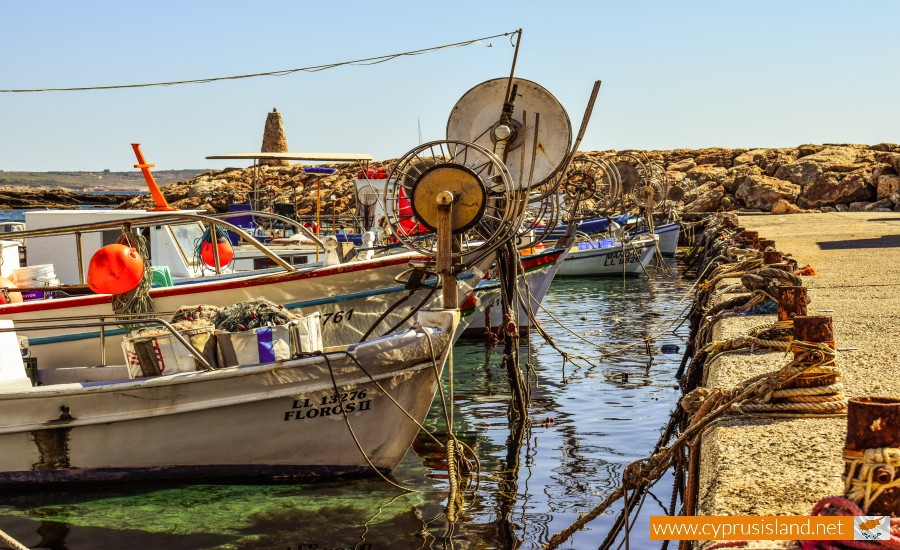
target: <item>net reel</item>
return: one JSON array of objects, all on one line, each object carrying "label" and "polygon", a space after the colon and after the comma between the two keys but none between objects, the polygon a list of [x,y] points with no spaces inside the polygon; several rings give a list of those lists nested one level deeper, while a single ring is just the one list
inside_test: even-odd
[{"label": "net reel", "polygon": [[384,195],[386,214],[385,218],[391,233],[405,246],[431,258],[437,257],[436,234],[441,222],[439,209],[441,205],[450,207],[450,232],[461,239],[461,245],[451,250],[454,263],[479,261],[495,250],[500,244],[514,235],[522,212],[522,205],[516,200],[511,175],[501,160],[489,150],[475,143],[451,140],[440,140],[422,144],[403,155],[394,166],[389,176]]},{"label": "net reel", "polygon": [[555,96],[537,83],[525,79],[504,77],[485,81],[468,90],[455,104],[448,119],[446,135],[448,140],[467,141],[477,144],[495,153],[507,166],[515,189],[537,191],[550,181],[566,161],[572,142],[572,127],[567,113]]}]

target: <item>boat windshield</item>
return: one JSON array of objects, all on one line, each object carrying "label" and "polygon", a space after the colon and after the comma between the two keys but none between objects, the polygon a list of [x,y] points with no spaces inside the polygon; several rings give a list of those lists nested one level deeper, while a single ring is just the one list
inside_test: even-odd
[{"label": "boat windshield", "polygon": [[170,228],[175,239],[187,263],[191,265],[194,255],[194,251],[199,240],[202,236],[204,231],[203,226],[199,223],[189,223],[191,224],[171,225]]}]

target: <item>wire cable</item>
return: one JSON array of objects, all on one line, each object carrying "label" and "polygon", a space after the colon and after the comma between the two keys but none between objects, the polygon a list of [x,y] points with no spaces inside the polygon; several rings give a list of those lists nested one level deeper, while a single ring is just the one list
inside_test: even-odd
[{"label": "wire cable", "polygon": [[[509,32],[453,43],[409,51],[373,57],[306,67],[254,73],[248,74],[151,83],[115,85],[105,85],[77,87],[15,89],[0,89],[0,93],[26,93],[49,92],[87,91],[155,87],[194,84],[201,84],[231,80],[236,80],[268,76],[285,76],[300,72],[312,73],[349,65],[363,66],[379,64],[402,57],[426,54],[445,49],[463,47],[500,37],[510,36],[520,33],[521,29]],[[489,48],[492,44],[482,44]]]}]

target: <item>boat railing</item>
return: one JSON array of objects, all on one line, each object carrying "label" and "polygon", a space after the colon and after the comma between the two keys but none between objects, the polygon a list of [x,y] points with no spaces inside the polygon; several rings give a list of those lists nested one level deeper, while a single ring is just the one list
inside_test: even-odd
[{"label": "boat railing", "polygon": [[325,250],[325,245],[318,235],[303,225],[298,221],[282,215],[269,212],[248,210],[250,211],[239,211],[211,214],[207,215],[212,218],[221,219],[226,219],[240,217],[248,217],[268,219],[286,224],[291,226],[308,238],[321,249]]},{"label": "boat railing", "polygon": [[[181,225],[193,222],[205,223],[210,226],[210,234],[215,234],[216,227],[220,226],[239,235],[243,239],[256,248],[277,265],[289,272],[296,271],[296,268],[250,234],[244,229],[214,215],[178,212],[172,213],[158,214],[108,221],[40,229],[30,229],[9,233],[4,236],[10,239],[48,237],[67,235],[74,235],[76,240],[76,252],[80,279],[84,282],[84,260],[82,252],[81,237],[84,233],[98,232],[121,227],[141,228],[162,225]],[[316,237],[315,243],[324,248],[324,244]],[[214,268],[217,275],[222,272],[217,264]],[[290,222],[289,218],[271,214],[284,220]],[[218,249],[213,247],[214,253]]]},{"label": "boat railing", "polygon": [[[163,327],[188,350],[203,370],[213,370],[213,368],[198,350],[169,322],[159,317],[152,317],[145,314],[117,314],[111,315],[77,316],[36,319],[17,319],[15,327],[0,328],[0,333],[30,331],[67,329],[78,328],[100,328],[100,366],[106,366],[106,353],[105,346],[106,342],[105,329],[109,327],[117,327],[125,323],[132,325],[158,325]],[[108,318],[114,318],[108,322]]]}]

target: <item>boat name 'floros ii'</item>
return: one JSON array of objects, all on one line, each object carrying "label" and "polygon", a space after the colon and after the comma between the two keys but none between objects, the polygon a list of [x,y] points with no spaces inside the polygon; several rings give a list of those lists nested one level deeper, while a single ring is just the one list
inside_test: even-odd
[{"label": "boat name 'floros ii'", "polygon": [[371,410],[372,399],[366,399],[367,391],[363,390],[355,391],[342,392],[339,397],[335,394],[324,396],[319,400],[301,397],[293,401],[291,410],[284,412],[284,421],[320,418],[334,416],[341,416],[343,412],[349,413],[360,412]]}]

